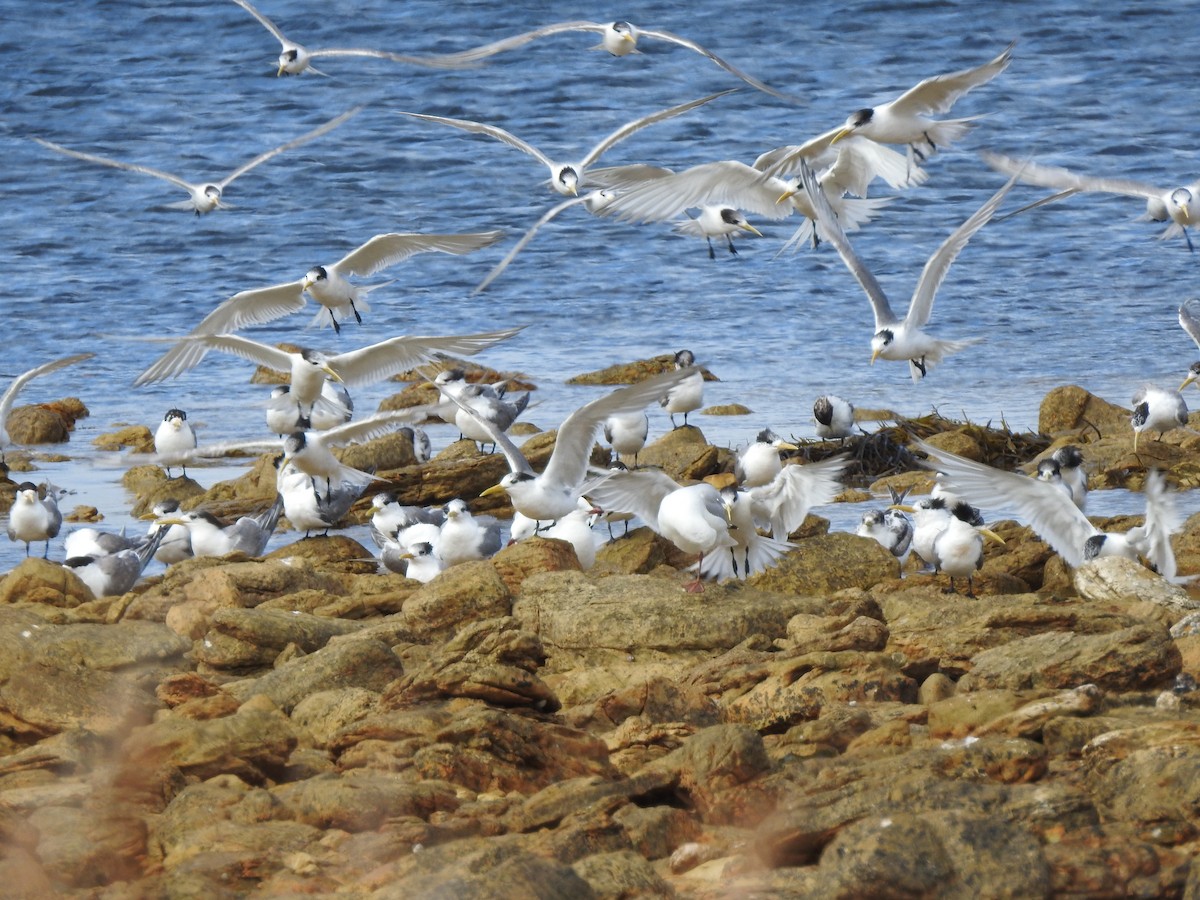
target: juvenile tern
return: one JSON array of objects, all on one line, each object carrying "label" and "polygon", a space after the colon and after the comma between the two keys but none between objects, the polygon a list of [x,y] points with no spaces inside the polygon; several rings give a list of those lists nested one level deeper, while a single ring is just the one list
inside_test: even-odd
[{"label": "juvenile tern", "polygon": [[835,395],[823,395],[814,402],[813,411],[816,435],[823,440],[836,439],[843,441],[854,434],[855,414],[853,404]]},{"label": "juvenile tern", "polygon": [[473,290],[473,295],[482,292],[499,276],[534,237],[540,228],[571,206],[582,204],[589,213],[596,215],[606,208],[617,195],[615,191],[604,189],[597,189],[582,195],[572,197],[552,207],[533,224],[509,251],[502,260],[493,267],[484,278]]},{"label": "juvenile tern", "polygon": [[872,108],[860,109],[850,115],[841,129],[833,138],[834,142],[854,133],[881,143],[907,145],[910,155],[920,160],[960,139],[969,129],[976,117],[936,120],[929,117],[948,113],[960,97],[974,88],[987,83],[1006,69],[1011,61],[1015,41],[992,60],[979,66],[925,79],[892,101]]},{"label": "juvenile tern", "polygon": [[1145,386],[1134,395],[1131,423],[1134,432],[1133,451],[1137,452],[1139,434],[1148,431],[1158,431],[1160,441],[1166,431],[1178,428],[1186,428],[1188,421],[1188,411],[1186,403],[1179,391],[1166,390],[1152,386]]},{"label": "juvenile tern", "polygon": [[432,57],[438,64],[449,67],[468,67],[499,53],[518,48],[537,39],[570,32],[588,32],[600,34],[601,42],[589,49],[604,50],[613,56],[620,57],[642,52],[636,47],[641,38],[671,43],[698,53],[752,87],[790,103],[805,104],[801,98],[780,91],[747,74],[694,41],[661,29],[640,28],[627,21],[600,23],[584,21],[571,21],[551,24],[467,50]]},{"label": "juvenile tern", "polygon": [[231,523],[223,523],[207,511],[195,510],[178,515],[169,514],[156,522],[160,526],[184,525],[188,530],[194,556],[222,556],[238,550],[252,557],[261,556],[271,538],[283,509],[283,498],[277,494],[274,503],[266,510],[254,516],[243,516]]},{"label": "juvenile tern", "polygon": [[446,567],[469,561],[488,558],[500,550],[502,545],[500,523],[491,516],[474,517],[463,499],[455,498],[445,505],[445,520],[441,527],[437,544],[437,553]]},{"label": "juvenile tern", "polygon": [[560,194],[575,196],[581,186],[587,183],[587,168],[598,160],[601,155],[617,143],[645,127],[674,117],[736,91],[736,89],[719,92],[644,116],[621,126],[598,143],[578,162],[557,162],[537,148],[500,127],[475,121],[404,111],[399,114],[419,119],[451,126],[471,133],[488,135],[531,156],[548,168],[550,175],[549,184],[554,191]]},{"label": "juvenile tern", "polygon": [[992,152],[984,152],[980,155],[987,164],[1003,174],[1016,175],[1021,182],[1053,189],[1060,192],[1019,209],[1010,216],[1080,192],[1105,193],[1145,199],[1145,220],[1172,223],[1158,236],[1161,241],[1182,234],[1190,250],[1195,250],[1187,228],[1200,224],[1200,180],[1187,185],[1166,189],[1129,179],[1100,177],[1076,173],[1064,168],[1035,164]]},{"label": "juvenile tern", "polygon": [[[155,451],[166,468],[168,477],[171,477],[171,465],[173,460],[182,460],[188,451],[194,450],[197,445],[196,434],[191,424],[187,420],[186,412],[176,407],[168,410],[155,432],[154,437]],[[186,463],[181,463],[184,478],[186,476]]]},{"label": "juvenile tern", "polygon": [[[914,527],[912,520],[907,514],[896,508],[883,509],[874,509],[864,513],[856,530],[857,535],[874,539],[894,556],[898,562],[900,578],[904,577],[903,567],[912,550]],[[893,492],[893,506],[903,504],[903,496]]]},{"label": "juvenile tern", "polygon": [[801,168],[804,184],[818,209],[829,240],[837,249],[844,262],[866,293],[874,311],[875,333],[872,339],[872,365],[877,358],[893,360],[908,360],[912,379],[916,383],[927,374],[929,368],[938,363],[947,355],[960,351],[979,339],[951,340],[935,338],[922,330],[929,320],[935,296],[951,265],[970,239],[990,218],[1015,181],[1015,177],[1006,183],[940,245],[926,262],[914,292],[905,318],[898,319],[878,282],[850,245],[822,191],[817,188],[812,171],[805,165]]},{"label": "juvenile tern", "polygon": [[1081,510],[1085,510],[1088,489],[1086,473],[1083,469],[1084,458],[1078,447],[1068,445],[1059,448],[1049,457],[1040,461],[1037,467],[1035,477],[1059,487],[1068,494],[1074,504]]},{"label": "juvenile tern", "polygon": [[[360,324],[368,293],[391,282],[368,285],[353,283],[347,279],[352,275],[367,277],[419,253],[438,252],[460,255],[488,246],[503,236],[500,230],[480,233],[443,234],[386,233],[375,236],[333,264],[313,266],[301,280],[239,292],[221,303],[194,328],[189,336],[231,333],[252,325],[261,324],[305,310],[305,293],[322,306],[314,323],[322,321],[327,313],[336,333],[341,331],[337,316],[352,313]],[[144,384],[192,368],[203,356],[202,343],[182,344],[141,375],[135,384]]]},{"label": "juvenile tern", "polygon": [[737,455],[734,472],[740,486],[747,489],[764,485],[770,483],[783,469],[780,457],[781,451],[798,449],[796,445],[785,441],[767,427],[757,434],[755,440],[742,449]]},{"label": "juvenile tern", "polygon": [[434,544],[427,541],[414,541],[402,546],[396,541],[388,540],[387,545],[382,549],[380,559],[385,568],[421,583],[428,583],[445,569],[445,564],[438,556]]},{"label": "juvenile tern", "polygon": [[439,507],[429,508],[400,505],[393,491],[383,491],[372,498],[371,534],[379,546],[378,538],[394,536],[398,533],[416,524],[430,524],[437,531],[446,519],[444,509]]},{"label": "juvenile tern", "polygon": [[649,429],[649,416],[644,410],[639,412],[608,416],[603,425],[604,440],[610,445],[617,456],[632,456],[635,469],[638,455],[645,445]]},{"label": "juvenile tern", "polygon": [[44,558],[48,558],[49,541],[58,535],[62,521],[62,516],[57,504],[55,494],[44,485],[39,487],[31,482],[23,482],[18,485],[8,517],[7,535],[12,542],[25,542],[27,558],[31,542],[45,541]]},{"label": "juvenile tern", "polygon": [[1170,581],[1179,581],[1170,536],[1181,528],[1182,521],[1176,509],[1173,495],[1167,491],[1161,471],[1148,470],[1143,487],[1146,498],[1145,522],[1123,534],[1103,531],[1092,524],[1066,493],[1052,484],[1017,473],[1003,471],[933,447],[918,441],[916,446],[930,457],[930,467],[940,471],[951,488],[977,505],[1012,511],[1073,568],[1092,558],[1118,555],[1137,560],[1140,555],[1145,557],[1157,572]]},{"label": "juvenile tern", "polygon": [[223,202],[223,193],[233,181],[277,155],[311,141],[331,131],[361,111],[361,106],[350,110],[299,137],[258,155],[220,180],[204,182],[190,182],[176,175],[143,165],[125,162],[70,149],[59,144],[38,138],[33,138],[37,143],[59,153],[88,162],[147,175],[166,181],[183,189],[189,194],[189,199],[168,204],[170,208],[191,210],[198,216],[216,209],[232,208]]},{"label": "juvenile tern", "polygon": [[659,404],[669,414],[673,429],[677,427],[674,418],[675,413],[682,413],[684,418],[683,426],[688,426],[687,414],[701,407],[703,398],[703,376],[700,370],[694,367],[694,355],[690,350],[682,349],[674,355],[673,366],[676,373],[684,371],[690,372],[687,376],[679,379],[659,398]]},{"label": "juvenile tern", "polygon": [[379,50],[356,48],[331,48],[309,49],[288,38],[275,23],[246,0],[232,0],[247,11],[277,39],[281,46],[276,75],[298,75],[306,71],[322,76],[327,75],[311,65],[311,60],[319,58],[354,57],[378,58],[401,63],[428,67],[455,68],[460,66],[445,66],[435,57],[408,56]]},{"label": "juvenile tern", "polygon": [[94,357],[94,353],[88,352],[63,357],[43,364],[27,371],[16,377],[0,397],[0,461],[3,461],[3,450],[12,444],[7,429],[7,422],[17,397],[31,380],[62,368]]},{"label": "juvenile tern", "polygon": [[62,565],[69,569],[87,585],[95,598],[124,595],[135,585],[159,547],[166,531],[156,531],[146,536],[136,547],[124,548],[114,553],[95,556],[69,556]]},{"label": "juvenile tern", "polygon": [[684,586],[689,593],[702,593],[706,555],[722,553],[737,546],[737,539],[730,534],[732,509],[714,485],[704,482],[682,487],[662,470],[644,469],[636,471],[611,472],[589,485],[586,494],[596,507],[605,511],[628,512],[637,516],[653,531],[675,544],[684,553],[697,555],[696,579]]},{"label": "juvenile tern", "polygon": [[559,427],[553,451],[542,474],[535,473],[517,447],[503,432],[485,423],[494,440],[506,457],[511,471],[496,485],[484,491],[483,496],[506,491],[514,509],[534,520],[546,522],[565,516],[575,508],[582,491],[591,451],[604,422],[610,415],[636,412],[657,400],[668,390],[691,376],[692,369],[665,372],[586,403],[568,416]]}]

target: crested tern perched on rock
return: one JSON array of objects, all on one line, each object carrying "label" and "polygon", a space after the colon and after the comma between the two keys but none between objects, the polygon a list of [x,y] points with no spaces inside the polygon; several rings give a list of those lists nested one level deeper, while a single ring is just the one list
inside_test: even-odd
[{"label": "crested tern perched on rock", "polygon": [[555,161],[536,147],[500,127],[476,121],[403,111],[399,114],[427,121],[447,125],[469,132],[489,136],[525,153],[542,163],[550,172],[549,185],[558,194],[576,196],[581,186],[587,184],[587,168],[597,161],[601,155],[617,143],[645,127],[674,117],[736,91],[735,89],[723,91],[652,113],[622,125],[591,148],[581,160],[569,162]]},{"label": "crested tern perched on rock", "polygon": [[908,361],[913,382],[917,382],[927,374],[929,368],[938,363],[947,355],[960,351],[979,339],[951,340],[936,338],[922,330],[929,321],[935,296],[951,265],[974,234],[984,226],[1015,182],[1015,176],[997,191],[935,250],[926,263],[912,296],[906,316],[902,319],[896,315],[877,280],[852,248],[824,194],[816,185],[812,171],[802,163],[802,178],[819,211],[830,242],[835,246],[847,267],[867,294],[874,312],[875,332],[872,341],[872,364],[878,358]]},{"label": "crested tern perched on rock", "polygon": [[1177,390],[1168,390],[1152,386],[1146,386],[1139,390],[1132,399],[1133,407],[1131,422],[1134,434],[1133,449],[1136,454],[1140,433],[1158,431],[1160,441],[1167,430],[1186,427],[1188,422],[1188,409],[1182,394]]},{"label": "crested tern perched on rock", "polygon": [[682,413],[684,417],[684,426],[688,426],[687,417],[690,412],[700,408],[703,401],[703,375],[700,369],[695,366],[694,354],[689,349],[683,349],[674,354],[673,365],[675,373],[685,370],[691,372],[688,376],[679,380],[659,398],[659,404],[669,415],[673,428],[677,427],[674,418],[675,413]]},{"label": "crested tern perched on rock", "polygon": [[135,546],[124,548],[110,554],[69,556],[62,565],[69,569],[87,585],[95,598],[124,595],[133,587],[158,549],[166,533],[165,529],[155,531],[147,535]]},{"label": "crested tern perched on rock", "polygon": [[58,507],[55,493],[47,484],[36,485],[31,482],[22,482],[17,487],[13,502],[8,514],[7,535],[12,542],[25,542],[26,554],[28,558],[31,542],[45,541],[44,558],[48,558],[49,541],[57,536],[61,527],[62,515]]},{"label": "crested tern perched on rock", "polygon": [[160,528],[164,526],[183,525],[189,530],[193,556],[222,556],[238,550],[253,558],[262,555],[274,531],[283,509],[283,498],[277,493],[273,504],[260,514],[243,516],[230,523],[224,523],[207,511],[194,510],[181,514],[169,514],[156,522]]},{"label": "crested tern perched on rock", "polygon": [[37,143],[54,151],[83,161],[151,176],[166,181],[183,189],[189,194],[189,199],[168,204],[171,208],[191,210],[198,216],[216,209],[232,208],[223,201],[224,192],[233,181],[277,155],[311,141],[331,131],[361,111],[361,106],[346,112],[301,136],[262,153],[219,180],[203,182],[190,182],[176,175],[154,168],[70,149],[59,144],[35,137]]},{"label": "crested tern perched on rock", "polygon": [[166,469],[170,478],[172,461],[180,460],[184,478],[186,476],[186,463],[182,461],[187,452],[195,449],[197,442],[195,431],[188,421],[186,412],[175,407],[167,411],[161,423],[157,426],[154,436],[154,444],[155,452]]}]

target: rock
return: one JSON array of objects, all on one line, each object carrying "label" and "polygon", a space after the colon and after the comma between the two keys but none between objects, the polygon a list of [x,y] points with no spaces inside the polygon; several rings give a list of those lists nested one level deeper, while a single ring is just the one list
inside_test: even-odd
[{"label": "rock", "polygon": [[581,571],[581,567],[573,546],[569,542],[551,538],[531,537],[509,545],[491,558],[490,564],[510,593],[515,596],[520,594],[524,581],[531,575],[542,572]]},{"label": "rock", "polygon": [[1002,687],[1013,689],[1034,688],[1065,688],[1089,682],[1106,691],[1124,691],[1155,688],[1168,684],[1181,669],[1181,657],[1164,628],[1137,625],[1118,631],[1100,634],[1046,633],[1015,640],[978,654],[972,660],[973,670],[960,681],[960,690]]},{"label": "rock", "polygon": [[799,541],[796,549],[786,554],[777,565],[747,579],[747,584],[765,591],[813,596],[824,596],[849,587],[867,588],[896,576],[896,559],[874,540],[843,532],[836,532]]},{"label": "rock", "polygon": [[573,871],[589,884],[597,898],[620,898],[641,896],[652,897],[673,897],[673,891],[645,858],[634,851],[623,850],[614,852],[591,855],[573,864]]},{"label": "rock", "polygon": [[[668,564],[668,559],[678,551],[671,544],[644,525],[605,543],[598,548],[593,571],[600,573],[637,574],[648,574],[658,567]],[[624,525],[616,525],[615,529],[622,529]]]},{"label": "rock", "polygon": [[319,690],[311,693],[295,704],[291,714],[292,721],[299,727],[305,730],[317,747],[326,748],[340,730],[376,711],[380,697],[379,693],[358,687]]},{"label": "rock", "polygon": [[1074,585],[1081,597],[1096,602],[1106,602],[1135,599],[1154,603],[1174,612],[1179,613],[1200,609],[1200,601],[1191,598],[1181,586],[1169,582],[1135,561],[1120,557],[1103,557],[1085,562],[1075,570]]},{"label": "rock", "polygon": [[1079,386],[1069,385],[1055,388],[1048,392],[1043,399],[1039,413],[1038,431],[1043,434],[1051,435],[1092,427],[1104,435],[1130,432],[1130,410],[1100,399]]},{"label": "rock", "polygon": [[208,629],[194,652],[197,661],[213,669],[239,671],[270,666],[283,650],[291,645],[301,653],[311,653],[326,645],[332,637],[353,632],[361,628],[359,623],[282,611],[255,609],[218,609],[211,618]]},{"label": "rock", "polygon": [[[654,375],[670,371],[674,365],[674,354],[665,354],[629,363],[618,363],[604,369],[573,376],[567,380],[566,384],[605,385],[620,385],[638,383]],[[704,381],[720,381],[717,377],[701,366],[701,373]]]},{"label": "rock", "polygon": [[732,724],[715,726],[701,730],[686,741],[679,749],[646,767],[642,774],[654,774],[668,777],[679,797],[695,809],[705,821],[710,823],[733,824],[746,817],[746,812],[765,798],[753,789],[741,790],[772,767],[760,734],[752,729],[741,725]]},{"label": "rock", "polygon": [[28,445],[62,443],[68,441],[76,419],[88,416],[88,411],[77,398],[68,398],[52,403],[14,407],[5,424],[11,443]]},{"label": "rock", "polygon": [[502,567],[489,560],[479,560],[460,564],[446,569],[416,591],[404,601],[403,610],[406,624],[414,635],[444,637],[465,626],[480,621],[507,616],[511,611],[512,602],[510,588],[505,582]]},{"label": "rock", "polygon": [[321,829],[333,828],[353,832],[380,828],[389,818],[413,816],[426,820],[438,810],[454,810],[460,803],[450,785],[428,782],[413,783],[408,776],[368,770],[353,770],[345,773],[327,773],[292,784],[285,784],[272,788],[271,792],[283,808],[284,815],[297,821]]},{"label": "rock", "polygon": [[92,444],[102,451],[116,452],[127,448],[133,453],[155,453],[154,435],[146,425],[131,425],[110,433],[101,435],[93,439]]},{"label": "rock", "polygon": [[28,603],[45,605],[62,608],[73,608],[95,599],[91,591],[72,570],[58,563],[35,557],[27,557],[0,580],[0,604]]},{"label": "rock", "polygon": [[257,695],[263,695],[271,700],[272,704],[285,711],[290,711],[307,696],[319,690],[350,687],[357,687],[378,692],[403,674],[402,665],[390,647],[375,640],[351,638],[336,641],[310,654],[297,656],[260,677],[229,683],[223,687],[226,691],[243,702]]},{"label": "rock", "polygon": [[[674,479],[682,483],[699,480],[722,470],[723,457],[717,448],[708,444],[700,430],[694,424],[666,431],[662,436],[646,445],[638,455],[639,466],[661,468]],[[729,458],[728,450],[724,458]]]}]

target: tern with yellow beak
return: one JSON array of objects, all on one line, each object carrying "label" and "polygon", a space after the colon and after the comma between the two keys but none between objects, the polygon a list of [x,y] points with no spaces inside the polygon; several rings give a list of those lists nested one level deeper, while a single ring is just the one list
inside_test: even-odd
[{"label": "tern with yellow beak", "polygon": [[947,355],[961,351],[979,339],[952,340],[936,338],[922,330],[930,319],[934,298],[950,267],[973,235],[986,224],[1015,182],[1015,176],[994,194],[938,247],[926,263],[912,296],[906,316],[902,319],[895,314],[881,286],[851,246],[824,194],[818,187],[812,170],[802,163],[801,173],[803,182],[817,209],[829,242],[835,246],[847,267],[867,294],[874,312],[875,332],[872,341],[872,364],[879,358],[908,361],[914,383],[927,375],[929,369]]}]

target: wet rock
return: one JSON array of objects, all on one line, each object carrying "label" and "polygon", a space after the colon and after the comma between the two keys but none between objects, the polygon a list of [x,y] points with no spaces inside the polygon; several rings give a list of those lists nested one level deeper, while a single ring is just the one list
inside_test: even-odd
[{"label": "wet rock", "polygon": [[6,429],[12,443],[26,445],[63,443],[68,441],[76,419],[88,416],[88,410],[78,398],[67,398],[51,403],[14,407],[6,420]]},{"label": "wet rock", "polygon": [[103,451],[116,452],[126,449],[135,453],[155,453],[154,435],[146,425],[133,425],[122,428],[115,432],[104,434],[94,438],[92,442],[94,446]]}]

